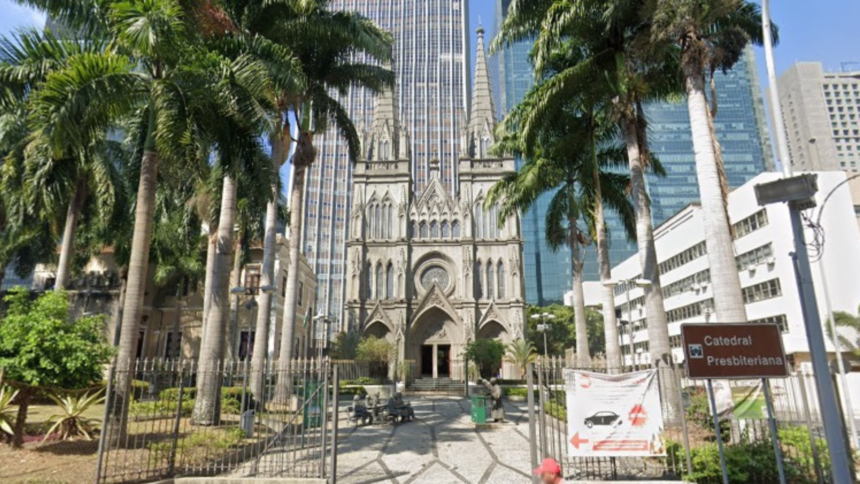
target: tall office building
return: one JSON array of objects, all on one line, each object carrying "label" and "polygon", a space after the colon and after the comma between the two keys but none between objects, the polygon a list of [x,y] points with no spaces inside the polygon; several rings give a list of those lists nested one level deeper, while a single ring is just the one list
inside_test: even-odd
[{"label": "tall office building", "polygon": [[798,171],[839,170],[855,171],[860,170],[860,71],[846,72],[824,72],[820,62],[797,62],[778,78],[778,84],[790,155],[794,169]]},{"label": "tall office building", "polygon": [[[332,0],[331,9],[360,12],[394,35],[394,67],[399,96],[395,101],[412,157],[411,171],[414,178],[416,191],[420,193],[430,181],[429,161],[435,157],[440,161],[439,175],[443,185],[450,193],[454,194],[460,151],[460,141],[466,128],[470,82],[470,38],[468,26],[468,0]],[[344,142],[332,130],[318,137],[318,158],[307,176],[303,236],[305,254],[318,277],[317,309],[340,319],[344,308],[345,237],[348,232],[348,211],[351,206],[352,168]],[[361,89],[352,89],[341,101],[360,131],[370,131],[373,125],[374,96]]]},{"label": "tall office building", "polygon": [[[731,72],[716,75],[718,109],[716,127],[722,148],[730,187],[737,187],[764,171],[773,169],[773,160],[770,152],[764,107],[752,52],[750,48]],[[687,205],[699,199],[687,103],[662,102],[646,106],[649,125],[649,143],[667,170],[667,178],[648,177],[648,185],[652,200],[654,225],[662,223]],[[524,265],[527,303],[534,304],[562,303],[564,294],[572,287],[572,270],[569,250],[562,249],[555,253],[546,246],[544,216],[551,194],[540,198],[533,209],[522,215]],[[532,68],[528,60],[530,43],[520,43],[498,54],[501,108],[507,112],[524,97],[533,83]],[[610,259],[614,266],[637,252],[636,242],[628,241],[618,217],[607,211],[607,224],[610,235]],[[584,280],[597,281],[599,277],[595,248],[591,246],[585,250]],[[510,0],[497,0],[495,25],[499,31]]]}]

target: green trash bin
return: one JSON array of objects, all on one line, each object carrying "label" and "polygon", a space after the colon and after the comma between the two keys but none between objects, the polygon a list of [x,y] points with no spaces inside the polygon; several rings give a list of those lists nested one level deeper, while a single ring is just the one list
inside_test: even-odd
[{"label": "green trash bin", "polygon": [[486,406],[487,396],[471,396],[471,422],[477,424],[487,424],[487,404]]}]

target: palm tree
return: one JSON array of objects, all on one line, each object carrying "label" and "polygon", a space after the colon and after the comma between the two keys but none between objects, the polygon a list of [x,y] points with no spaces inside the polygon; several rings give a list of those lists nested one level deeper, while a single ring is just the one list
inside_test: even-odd
[{"label": "palm tree", "polygon": [[[229,59],[206,45],[204,36],[214,32],[221,36],[230,26],[220,24],[221,17],[210,12],[213,6],[210,2],[190,4],[176,0],[133,0],[126,2],[87,2],[27,0],[32,4],[41,5],[71,28],[92,28],[106,33],[110,48],[99,54],[72,56],[66,67],[50,76],[40,88],[40,99],[56,119],[47,138],[53,143],[68,137],[75,139],[81,136],[78,127],[106,124],[122,116],[131,116],[137,119],[140,160],[134,224],[122,316],[118,361],[119,366],[116,408],[124,409],[131,376],[129,371],[134,358],[145,293],[159,167],[162,162],[181,164],[200,157],[198,140],[203,129],[201,121],[226,116],[233,117],[255,107],[234,101],[243,97],[235,92],[237,85],[249,90],[262,89],[258,64],[247,55]],[[183,6],[196,10],[184,11]]]},{"label": "palm tree", "polygon": [[59,259],[54,288],[61,291],[68,283],[72,266],[77,233],[82,223],[91,225],[110,220],[119,197],[117,186],[120,176],[112,156],[119,154],[118,143],[108,139],[105,126],[79,127],[80,138],[66,138],[50,144],[43,134],[50,131],[54,119],[44,116],[45,112],[39,109],[39,87],[52,73],[61,69],[72,56],[97,53],[104,49],[104,44],[97,38],[84,39],[58,36],[49,31],[23,30],[8,38],[0,38],[0,76],[9,96],[5,102],[17,103],[27,111],[29,121],[26,127],[26,147],[22,152],[24,168],[16,174],[24,177],[25,200],[32,206],[32,210],[53,226],[62,226]]},{"label": "palm tree", "polygon": [[[860,357],[860,317],[851,314],[843,311],[834,311],[833,318],[838,339],[841,348],[843,352],[847,352],[856,357]],[[829,339],[834,340],[834,336],[829,323],[825,327]]]},{"label": "palm tree", "polygon": [[[708,75],[713,83],[714,72],[718,69],[725,71],[733,67],[750,43],[762,45],[761,17],[758,6],[745,0],[663,0],[653,3],[653,10],[649,12],[653,19],[652,40],[658,49],[667,44],[673,49],[677,46],[680,50],[680,69],[683,74],[690,120],[701,203],[704,216],[704,232],[711,274],[716,316],[719,322],[746,322],[746,313],[741,286],[737,271],[731,226],[727,211],[727,186],[724,168],[713,122],[716,105],[710,108],[705,90]],[[716,99],[712,87],[712,100]]]},{"label": "palm tree", "polygon": [[[601,227],[604,205],[609,206],[620,214],[629,231],[633,232],[633,210],[626,196],[628,177],[608,171],[623,158],[623,152],[611,143],[616,133],[605,124],[600,125],[593,106],[579,98],[555,105],[554,109],[542,109],[538,118],[535,110],[546,95],[549,82],[542,81],[536,84],[517,107],[507,116],[500,127],[501,141],[496,151],[519,152],[526,156],[526,162],[519,172],[505,177],[489,191],[487,204],[501,201],[502,211],[506,217],[512,210],[527,210],[543,193],[554,192],[546,214],[546,240],[554,249],[567,244],[572,254],[573,300],[576,335],[577,366],[587,368],[590,363],[582,274],[583,264],[580,247],[591,242],[590,235],[605,238],[605,227]],[[610,345],[618,343],[617,332],[606,336]],[[550,78],[555,69],[549,68],[544,72]],[[585,222],[585,230],[578,226],[579,220]]]},{"label": "palm tree", "polygon": [[533,344],[523,339],[518,339],[511,342],[507,345],[507,351],[504,358],[506,362],[513,364],[520,370],[521,379],[525,378],[528,365],[534,363],[537,357],[537,353]]},{"label": "palm tree", "polygon": [[648,148],[646,124],[642,106],[646,101],[666,98],[680,91],[677,65],[673,56],[662,53],[655,55],[649,48],[651,23],[642,14],[647,1],[641,0],[620,3],[610,0],[583,0],[573,3],[560,0],[512,0],[507,17],[498,38],[494,40],[491,51],[523,40],[534,39],[533,55],[536,71],[540,72],[561,43],[572,43],[580,48],[582,59],[547,80],[547,96],[541,100],[536,111],[546,110],[583,92],[593,90],[593,99],[599,99],[602,91],[606,115],[618,125],[626,149],[630,174],[630,194],[636,214],[636,232],[643,278],[650,280],[652,284],[645,289],[651,361],[671,364],[671,350],[654,243],[650,201],[645,182],[645,173],[652,166],[653,156]]}]

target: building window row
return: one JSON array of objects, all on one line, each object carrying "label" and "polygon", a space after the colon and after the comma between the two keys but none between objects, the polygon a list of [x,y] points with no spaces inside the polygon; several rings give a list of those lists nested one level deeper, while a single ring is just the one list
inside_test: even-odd
[{"label": "building window row", "polygon": [[456,220],[450,223],[446,220],[442,220],[440,224],[436,219],[429,222],[423,221],[419,223],[413,221],[410,225],[410,237],[414,239],[449,239],[453,238],[456,239],[460,237],[460,224]]},{"label": "building window row", "polygon": [[744,302],[747,304],[774,298],[782,295],[780,280],[776,278],[744,288],[743,291]]},{"label": "building window row", "polygon": [[671,257],[658,265],[660,275],[665,274],[707,254],[707,250],[705,242],[703,241]]},{"label": "building window row", "polygon": [[[614,289],[615,296],[620,296],[625,294],[628,290],[631,290],[636,287],[634,284],[630,284],[629,285],[627,281],[623,281],[616,285]],[[637,280],[642,278],[642,274],[638,274],[630,280]]]},{"label": "building window row", "polygon": [[368,263],[366,270],[366,283],[367,299],[372,300],[382,300],[393,299],[396,297],[395,286],[395,275],[393,262],[389,261],[384,267],[381,261],[376,264],[375,269],[372,263]]},{"label": "building window row", "polygon": [[713,307],[713,299],[709,299],[678,308],[667,311],[667,321],[670,323],[684,320],[699,316],[703,314],[705,308]]},{"label": "building window row", "polygon": [[768,225],[767,209],[762,209],[754,214],[739,221],[733,224],[734,239],[738,239],[747,235],[763,227]]},{"label": "building window row", "polygon": [[745,270],[752,266],[772,262],[773,251],[771,242],[767,244],[742,254],[736,257],[737,267],[739,271]]},{"label": "building window row", "polygon": [[775,324],[779,327],[781,332],[785,333],[789,331],[788,326],[787,318],[785,314],[781,315],[771,316],[754,320],[749,321],[749,323],[764,324]]},{"label": "building window row", "polygon": [[665,299],[691,290],[696,290],[700,289],[700,286],[710,283],[711,280],[709,268],[699,272],[663,287],[663,293]]},{"label": "building window row", "polygon": [[503,262],[500,260],[495,263],[490,259],[484,263],[478,259],[475,267],[476,281],[476,299],[504,299],[506,296],[506,291],[505,280],[506,274]]}]

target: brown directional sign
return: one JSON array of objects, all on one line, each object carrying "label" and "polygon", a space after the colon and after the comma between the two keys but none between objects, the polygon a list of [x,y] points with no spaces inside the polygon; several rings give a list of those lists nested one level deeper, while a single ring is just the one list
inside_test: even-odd
[{"label": "brown directional sign", "polygon": [[688,377],[695,379],[733,379],[780,378],[789,376],[779,327],[775,324],[717,323],[713,324],[681,324],[682,341]]}]

